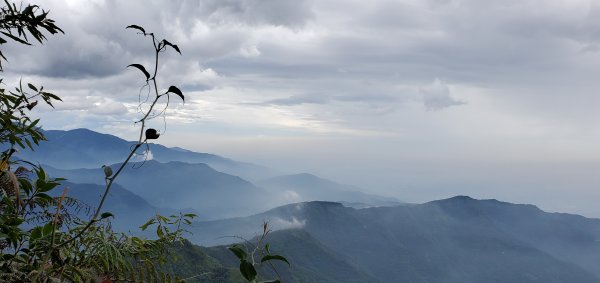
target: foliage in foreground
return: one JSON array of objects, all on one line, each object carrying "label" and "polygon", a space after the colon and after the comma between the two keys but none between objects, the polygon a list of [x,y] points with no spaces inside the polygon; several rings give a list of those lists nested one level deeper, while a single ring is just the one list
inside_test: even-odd
[{"label": "foliage in foreground", "polygon": [[[102,211],[102,205],[122,167],[113,174],[112,169],[105,167],[106,188],[100,204],[87,220],[79,217],[92,209],[75,199],[69,197],[67,188],[60,188],[60,178],[49,178],[41,166],[13,158],[14,151],[25,149],[34,150],[37,143],[46,140],[38,120],[31,119],[31,112],[40,100],[51,106],[61,98],[29,83],[25,88],[21,84],[12,91],[0,88],[0,143],[4,149],[0,161],[0,281],[19,282],[44,282],[63,281],[78,282],[94,280],[140,282],[156,281],[169,282],[179,280],[159,271],[158,265],[168,259],[167,248],[182,240],[183,226],[189,224],[195,215],[184,214],[167,217],[157,215],[139,228],[143,229],[156,229],[156,238],[151,240],[112,231],[110,220],[112,214]],[[53,34],[63,31],[55,25],[53,20],[47,18],[48,13],[35,5],[28,5],[24,8],[5,2],[6,6],[0,9],[0,34],[17,43],[29,45],[29,38],[33,37],[40,43],[46,39],[41,29]],[[145,123],[154,112],[154,107],[159,99],[172,93],[184,98],[177,87],[171,87],[167,93],[161,94],[156,91],[156,97],[141,118],[140,140],[124,163],[123,167],[148,139],[157,139],[159,134],[154,130],[145,128]],[[178,48],[164,40],[159,43],[152,37],[158,65],[158,54],[168,46]],[[146,82],[153,81],[156,90],[156,70],[153,79],[147,78]],[[0,44],[7,43],[6,39],[0,36]],[[7,60],[1,52],[0,57]]]}]

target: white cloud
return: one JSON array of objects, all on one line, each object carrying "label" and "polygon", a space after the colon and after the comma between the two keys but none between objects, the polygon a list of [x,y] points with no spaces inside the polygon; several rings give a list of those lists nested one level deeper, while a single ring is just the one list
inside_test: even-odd
[{"label": "white cloud", "polygon": [[290,229],[299,228],[303,228],[306,224],[306,220],[304,219],[300,220],[293,216],[291,220],[287,220],[280,218],[276,217],[269,220],[269,223],[272,228],[272,229],[277,230]]},{"label": "white cloud", "polygon": [[282,193],[282,203],[286,204],[291,203],[298,203],[303,201],[302,197],[296,192],[291,190],[287,190]]}]

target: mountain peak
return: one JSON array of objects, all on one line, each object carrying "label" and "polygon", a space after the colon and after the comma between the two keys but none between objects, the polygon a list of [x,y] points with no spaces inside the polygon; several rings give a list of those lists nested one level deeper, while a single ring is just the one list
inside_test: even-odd
[{"label": "mountain peak", "polygon": [[541,213],[544,212],[535,205],[525,204],[518,204],[500,201],[495,199],[483,199],[481,200],[466,196],[461,195],[445,199],[433,201],[423,204],[426,205],[432,205],[438,207],[447,213],[459,217],[478,217],[484,215],[516,214],[525,215]]},{"label": "mountain peak", "polygon": [[469,196],[463,195],[459,195],[457,196],[456,196],[445,199],[436,200],[425,203],[426,204],[432,204],[444,206],[452,205],[453,206],[463,206],[465,205],[475,203],[480,201]]},{"label": "mountain peak", "polygon": [[463,195],[459,195],[457,196],[456,196],[446,199],[446,201],[475,201],[477,200],[469,196]]},{"label": "mountain peak", "polygon": [[295,179],[310,180],[323,180],[323,179],[313,174],[307,173],[299,173],[297,174],[293,174],[280,176],[278,177]]}]

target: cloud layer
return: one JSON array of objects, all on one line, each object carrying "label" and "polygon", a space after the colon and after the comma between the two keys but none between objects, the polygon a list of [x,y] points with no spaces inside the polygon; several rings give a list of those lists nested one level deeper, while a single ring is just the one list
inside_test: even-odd
[{"label": "cloud layer", "polygon": [[[138,96],[143,79],[139,73],[124,67],[134,62],[150,66],[153,54],[148,40],[123,27],[135,23],[180,46],[183,56],[171,51],[161,55],[160,89],[177,84],[186,93],[186,105],[173,100],[165,119],[170,130],[162,137],[166,143],[303,171],[307,169],[407,199],[424,200],[417,194],[410,196],[402,189],[420,191],[424,197],[446,196],[429,186],[427,181],[445,174],[445,166],[432,166],[399,179],[396,169],[413,164],[450,162],[466,168],[474,164],[496,164],[478,175],[493,176],[492,172],[508,173],[505,163],[532,164],[532,173],[548,163],[562,163],[567,169],[600,161],[599,105],[600,74],[600,4],[592,0],[525,0],[483,1],[473,0],[383,1],[333,0],[323,1],[301,0],[183,1],[171,2],[98,0],[86,1],[40,1],[67,34],[51,37],[47,45],[28,48],[7,45],[5,52],[9,59],[5,74],[8,83],[23,79],[42,83],[66,100],[56,111],[41,111],[48,128],[90,127],[97,130],[121,133],[126,139],[137,116]],[[571,189],[582,195],[600,184],[599,179],[570,173],[563,177],[579,184]],[[461,194],[460,187],[470,176],[456,172],[445,180],[452,193]],[[549,183],[542,180],[520,199],[533,202]],[[477,179],[477,187],[494,187],[501,191],[498,179]],[[165,127],[162,119],[155,120],[157,127]]]}]

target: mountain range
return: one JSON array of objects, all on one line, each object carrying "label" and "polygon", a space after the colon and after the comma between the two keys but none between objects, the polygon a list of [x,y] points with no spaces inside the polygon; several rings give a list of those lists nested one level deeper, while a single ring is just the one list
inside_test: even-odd
[{"label": "mountain range", "polygon": [[[359,205],[387,205],[391,203],[400,203],[397,199],[361,193],[359,188],[340,184],[309,174],[277,175],[277,171],[263,166],[237,161],[212,154],[194,152],[179,148],[169,148],[156,144],[149,144],[152,158],[148,160],[139,160],[143,156],[138,156],[137,161],[127,165],[117,181],[123,188],[141,197],[154,207],[176,209],[196,210],[203,219],[214,219],[247,215],[288,203],[314,200],[343,201]],[[50,176],[67,178],[72,183],[104,185],[101,165],[109,165],[115,170],[121,164],[116,162],[126,157],[134,143],[111,135],[98,133],[87,129],[76,129],[67,131],[51,130],[44,132],[49,141],[41,143],[35,152],[25,151],[17,153],[20,158],[42,164]]]},{"label": "mountain range", "polygon": [[[141,196],[148,202],[156,207],[180,209],[194,209],[204,218],[213,218],[228,217],[253,213],[265,208],[260,201],[261,196],[265,195],[264,190],[239,177],[217,171],[203,163],[193,164],[176,161],[164,163],[152,160],[142,163],[133,163],[125,167],[118,179],[117,183],[131,192]],[[104,181],[101,168],[91,169],[80,169],[62,170],[46,166],[46,170],[51,175],[64,177],[74,183],[94,183],[101,186]],[[111,168],[116,168],[122,164],[112,164]]]},{"label": "mountain range", "polygon": [[[26,160],[34,160],[40,163],[63,169],[96,168],[106,165],[122,162],[135,143],[112,135],[95,132],[88,129],[81,128],[67,131],[57,130],[48,130],[43,132],[49,142],[43,142],[36,148],[35,152],[29,151],[20,152],[20,157]],[[249,179],[257,180],[275,176],[279,174],[274,170],[254,164],[236,161],[213,154],[195,152],[176,147],[169,148],[159,144],[149,143],[152,160],[163,162],[178,161],[192,163],[204,163],[219,171]],[[145,158],[140,155],[136,160],[141,162]],[[141,155],[145,150],[145,145],[140,152]]]},{"label": "mountain range", "polygon": [[[600,262],[600,220],[586,218],[576,215],[543,212],[535,206],[506,203],[495,200],[478,200],[461,196],[417,205],[406,205],[358,209],[346,207],[339,203],[329,202],[311,202],[287,205],[254,216],[224,220],[200,222],[194,227],[193,241],[210,245],[236,242],[238,238],[220,238],[216,235],[235,235],[252,240],[251,226],[256,231],[263,220],[286,221],[297,225],[273,233],[273,245],[294,264],[287,280],[293,282],[600,282],[600,267],[595,263]],[[354,274],[355,281],[344,279],[343,274]],[[319,260],[323,253],[330,255],[327,261]],[[329,275],[335,278],[320,278],[319,274]],[[223,259],[224,264],[231,267],[233,263]],[[304,276],[319,280],[303,280]]]},{"label": "mountain range", "polygon": [[[283,282],[600,282],[600,220],[569,214],[547,213],[532,205],[507,203],[496,200],[477,200],[464,196],[418,204],[407,204],[393,198],[364,193],[360,188],[335,182],[312,174],[302,173],[285,174],[263,166],[233,160],[216,155],[150,144],[151,158],[138,159],[125,167],[108,197],[104,210],[115,214],[114,228],[135,233],[136,228],[156,213],[171,214],[181,211],[198,213],[200,218],[190,228],[189,242],[173,248],[182,259],[179,263],[164,267],[184,276],[195,276],[190,282],[238,282],[242,279],[235,270],[239,263],[226,247],[237,242],[246,245],[253,242],[265,220],[273,230],[268,239],[274,252],[284,255],[292,262],[291,266],[276,264]],[[116,169],[134,143],[111,135],[102,134],[85,129],[67,131],[44,131],[48,139],[34,153],[26,151],[18,152],[18,157],[42,164],[51,177],[67,177],[68,195],[85,202],[79,214],[84,215],[95,208],[104,189],[103,164]],[[278,276],[267,268],[259,272],[264,279]]]}]

